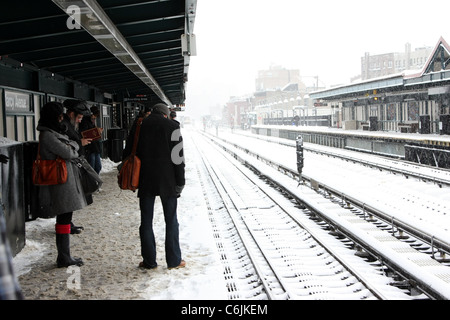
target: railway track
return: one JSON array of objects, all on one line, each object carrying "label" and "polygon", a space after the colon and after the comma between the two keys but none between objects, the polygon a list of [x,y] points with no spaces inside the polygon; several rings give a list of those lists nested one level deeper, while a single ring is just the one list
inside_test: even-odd
[{"label": "railway track", "polygon": [[[396,283],[399,287],[407,288],[410,293],[414,290],[426,293],[428,297],[439,299],[448,299],[447,293],[450,280],[447,269],[433,259],[425,259],[423,251],[428,251],[422,248],[418,250],[411,245],[400,242],[402,236],[394,234],[395,225],[391,231],[387,231],[388,227],[378,225],[374,226],[372,219],[365,218],[371,216],[365,208],[362,212],[349,205],[348,199],[343,200],[329,199],[340,206],[343,212],[331,216],[327,214],[329,204],[325,204],[325,208],[320,208],[322,200],[318,199],[310,200],[317,196],[324,198],[312,189],[302,189],[303,198],[299,199],[296,195],[299,186],[288,188],[284,182],[280,182],[280,175],[269,179],[274,184],[301,203],[309,210],[311,218],[325,223],[325,229],[334,234],[340,235],[341,240],[350,242],[349,247],[356,248],[359,255],[366,258],[370,255],[370,261],[380,262],[389,267],[384,267],[387,274],[395,275]],[[355,224],[367,223],[362,229],[370,230],[377,244],[366,241],[367,237],[358,235],[358,231],[354,230]],[[418,266],[426,269],[433,274],[437,277],[436,283],[430,283],[426,276],[415,274],[414,269]],[[387,242],[393,254],[409,256],[404,263],[399,264],[398,259],[391,258],[385,254]],[[248,149],[239,156],[237,151],[228,151],[236,158],[240,158],[241,162],[251,162],[244,159],[248,156]],[[285,168],[281,170],[288,174],[292,183],[292,176],[296,175]],[[310,199],[305,201],[304,197],[308,192]],[[271,161],[256,156],[261,160],[267,163]],[[255,170],[261,172],[267,169],[252,168]],[[444,286],[443,290],[435,287],[439,287]],[[221,148],[228,148],[221,144]],[[430,269],[435,269],[433,273]],[[434,254],[432,246],[432,254]]]},{"label": "railway track", "polygon": [[[321,181],[319,181],[303,173],[301,177],[293,167],[273,160],[242,147],[238,144],[231,142],[234,147],[239,148],[247,153],[256,157],[261,161],[270,165],[287,174],[295,179],[300,179],[305,182],[310,186],[327,197],[333,197],[339,201],[348,208],[357,212],[365,219],[372,222],[382,228],[391,230],[392,234],[406,241],[411,242],[412,246],[417,247],[422,246],[423,251],[428,251],[432,258],[448,265],[450,262],[449,258],[450,254],[450,243],[446,240],[430,231],[425,230],[423,225],[419,227],[394,215],[366,202],[333,187]],[[362,164],[378,170],[389,170],[392,166],[384,166],[380,167],[374,162],[364,163],[364,161],[353,156],[350,161]],[[349,161],[349,156],[342,157],[330,151],[315,152],[316,153]],[[410,175],[420,179],[422,181],[429,181],[436,183],[436,177],[430,176],[430,180],[419,178],[425,175],[413,173],[409,168]],[[436,204],[436,210],[432,208],[431,212],[435,211],[439,211],[440,204]],[[447,181],[447,178],[441,179],[440,187],[446,184],[442,181]],[[292,143],[286,142],[286,146],[291,147]],[[412,202],[416,196],[412,194]],[[426,205],[432,206],[433,202]],[[391,172],[399,172],[397,169]],[[448,209],[443,207],[444,212]],[[222,140],[228,143],[230,141]],[[408,189],[404,188],[405,192]]]},{"label": "railway track", "polygon": [[[388,299],[390,288],[379,288],[379,284],[388,282],[383,275],[379,265],[366,262],[354,255],[341,242],[330,236],[325,228],[311,221],[309,211],[298,209],[293,202],[288,200],[253,173],[240,165],[232,164],[232,159],[214,146],[210,146],[216,150],[201,151],[207,173],[203,179],[209,178],[214,188],[205,195],[207,199],[216,199],[210,218],[215,232],[219,250],[226,265],[225,269],[229,282],[230,297],[243,299],[242,294],[236,293],[238,287],[244,286],[250,295],[243,298],[269,299]],[[232,268],[244,269],[243,275],[233,276]],[[404,298],[404,292],[398,291],[395,296]],[[227,252],[223,246],[229,247]],[[233,274],[241,274],[238,270]],[[236,261],[232,267],[232,261]]]},{"label": "railway track", "polygon": [[[356,163],[382,171],[386,171],[404,176],[406,178],[410,178],[432,183],[438,185],[439,187],[450,186],[450,170],[446,169],[431,167],[431,166],[414,163],[399,159],[395,159],[388,157],[367,155],[364,153],[359,153],[358,157],[353,156],[351,152],[347,152],[348,150],[337,149],[331,152],[331,150],[336,148],[324,148],[321,146],[310,144],[308,146],[304,145],[304,150],[308,152],[336,158],[349,162]],[[259,139],[265,141],[284,145],[295,148],[295,141],[284,139],[260,136],[254,137],[251,138]],[[417,173],[417,169],[426,171],[422,173]],[[242,135],[249,136],[244,134]]]}]

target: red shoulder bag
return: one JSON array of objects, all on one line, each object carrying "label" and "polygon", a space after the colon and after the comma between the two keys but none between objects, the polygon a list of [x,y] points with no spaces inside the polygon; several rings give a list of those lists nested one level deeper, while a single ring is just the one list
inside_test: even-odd
[{"label": "red shoulder bag", "polygon": [[140,173],[141,161],[136,155],[137,144],[139,138],[139,134],[143,118],[139,118],[137,124],[136,129],[132,151],[130,155],[123,161],[120,169],[118,175],[118,184],[120,189],[125,190],[130,190],[134,192],[139,186],[139,177]]}]

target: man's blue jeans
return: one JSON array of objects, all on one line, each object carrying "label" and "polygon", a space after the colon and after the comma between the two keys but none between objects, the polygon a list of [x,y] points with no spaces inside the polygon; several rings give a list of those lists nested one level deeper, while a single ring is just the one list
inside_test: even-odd
[{"label": "man's blue jeans", "polygon": [[87,159],[91,166],[97,173],[98,174],[100,174],[101,168],[102,170],[101,158],[99,153],[89,153]]},{"label": "man's blue jeans", "polygon": [[[177,218],[177,199],[175,195],[174,197],[165,198],[161,198],[164,214],[166,227],[165,244],[165,248],[167,267],[172,268],[178,266],[181,262],[181,252],[179,242],[179,226]],[[141,253],[143,258],[144,266],[152,268],[157,266],[156,257],[156,246],[153,228],[153,221],[155,197],[151,196],[152,197],[140,197],[141,223],[139,230],[141,242]]]}]

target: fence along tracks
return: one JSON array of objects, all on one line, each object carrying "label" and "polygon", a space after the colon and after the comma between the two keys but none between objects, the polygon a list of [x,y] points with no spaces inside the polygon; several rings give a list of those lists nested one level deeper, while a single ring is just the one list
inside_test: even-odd
[{"label": "fence along tracks", "polygon": [[[298,217],[301,210],[275,190],[262,181],[247,169],[240,169],[229,161],[224,153],[218,151],[217,147],[209,146],[209,150],[200,150],[207,171],[215,190],[209,190],[208,199],[216,199],[220,195],[220,201],[214,200],[211,221],[215,232],[219,250],[226,266],[225,272],[231,297],[242,298],[241,294],[236,292],[238,288],[244,286],[250,295],[244,298],[277,299],[383,299],[387,296],[379,287],[379,283],[388,282],[383,276],[379,266],[370,264],[355,256],[340,242],[331,236],[321,226],[316,224],[305,214],[302,219]],[[364,264],[363,272],[349,264],[350,260],[359,265]],[[406,298],[402,292],[396,292],[396,297]],[[338,249],[330,249],[330,240],[333,247]],[[228,250],[223,249],[227,242]],[[377,283],[378,287],[372,284]]]},{"label": "fence along tracks", "polygon": [[[318,216],[323,220],[334,225],[338,232],[346,236],[359,246],[363,247],[380,261],[387,264],[396,273],[400,274],[405,280],[409,288],[414,287],[424,292],[432,298],[443,299],[448,299],[450,281],[449,268],[441,265],[430,257],[414,249],[406,243],[402,243],[396,238],[371,224],[364,224],[363,228],[361,226],[365,221],[349,210],[346,210],[339,214],[333,213],[327,216],[328,204],[322,209],[316,206],[322,200],[307,200],[301,199],[312,211],[321,212]],[[295,196],[299,191],[297,187],[285,187],[290,183],[279,182],[275,183],[285,186],[281,187],[287,192]],[[241,161],[247,161],[249,151],[243,152],[227,150],[237,158],[241,158]],[[320,196],[311,190],[302,189],[301,193],[311,193]],[[276,181],[280,180],[280,176],[276,175],[272,180]],[[368,232],[372,236],[366,236]],[[222,148],[228,148],[223,145]],[[260,160],[264,159],[258,156]],[[270,163],[270,160],[264,160]],[[252,161],[248,160],[255,166]],[[264,168],[262,171],[267,172]]]}]

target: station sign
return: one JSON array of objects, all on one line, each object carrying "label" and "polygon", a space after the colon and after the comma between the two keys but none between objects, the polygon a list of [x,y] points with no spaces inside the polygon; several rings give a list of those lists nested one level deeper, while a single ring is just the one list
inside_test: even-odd
[{"label": "station sign", "polygon": [[4,90],[5,100],[5,108],[6,112],[11,113],[32,113],[31,106],[30,98],[30,94],[16,92]]},{"label": "station sign", "polygon": [[171,109],[171,110],[178,111],[185,111],[185,104],[177,104],[179,105],[174,105]]},{"label": "station sign", "polygon": [[147,95],[143,94],[138,94],[134,97],[130,98],[124,98],[123,100],[126,102],[144,102],[148,101],[148,99]]},{"label": "station sign", "polygon": [[319,101],[313,103],[314,107],[324,107],[328,106],[327,102]]}]

